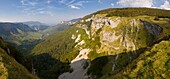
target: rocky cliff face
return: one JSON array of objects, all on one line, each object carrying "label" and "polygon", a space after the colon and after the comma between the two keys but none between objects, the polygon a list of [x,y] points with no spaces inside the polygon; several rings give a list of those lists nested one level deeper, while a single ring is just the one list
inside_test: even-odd
[{"label": "rocky cliff face", "polygon": [[[162,28],[158,25],[154,23],[151,23],[141,19],[142,18],[130,17],[105,17],[104,13],[103,15],[93,15],[91,18],[83,20],[82,19],[80,23],[78,23],[76,27],[83,29],[90,40],[95,40],[95,43],[97,38],[99,39],[97,40],[100,44],[100,46],[96,48],[96,52],[99,53],[108,52],[108,54],[117,54],[121,52],[125,52],[132,51],[136,50],[140,48],[143,48],[152,43],[151,40],[152,40],[158,36],[159,36],[162,31]],[[85,43],[87,47],[86,41],[87,43],[88,41],[88,40],[85,40]],[[85,39],[80,39],[83,40]]]},{"label": "rocky cliff face", "polygon": [[[131,62],[133,61],[141,56],[146,50],[150,50],[154,44],[159,42],[170,37],[167,36],[170,35],[170,22],[169,18],[162,18],[159,16],[169,16],[169,11],[160,10],[154,9],[127,8],[123,9],[108,9],[97,12],[86,16],[79,21],[74,25],[65,30],[47,37],[44,41],[40,43],[32,50],[32,54],[39,55],[45,53],[49,54],[50,56],[63,62],[69,62],[70,67],[72,68],[70,72],[67,68],[66,71],[62,71],[56,76],[60,79],[85,79],[94,78],[98,79],[102,78],[104,79],[106,78],[113,79],[107,76],[114,76],[121,71],[130,64],[135,64]],[[61,68],[59,64],[53,66]],[[43,72],[43,76],[44,75],[49,72]],[[136,74],[141,74],[139,73],[133,72]],[[155,18],[159,18],[156,21]],[[51,68],[52,71],[55,68]],[[63,72],[67,72],[61,75]],[[133,78],[137,78],[138,75]],[[121,77],[117,79],[122,79]]]},{"label": "rocky cliff face", "polygon": [[[134,51],[131,53],[135,54],[138,52],[135,50],[138,50],[142,48],[145,48],[154,42],[154,39],[158,37],[163,31],[163,28],[158,25],[159,24],[153,23],[152,23],[142,17],[117,17],[119,16],[108,17],[107,18],[105,14],[95,14],[97,15],[93,15],[89,18],[80,20],[77,24],[76,27],[82,29],[82,33],[81,30],[77,30],[76,34],[73,34],[71,38],[74,40],[75,40],[76,46],[75,44],[75,48],[79,48],[80,51],[78,56],[74,59],[73,59],[71,64],[70,64],[74,71],[71,73],[66,73],[60,76],[59,79],[67,79],[71,78],[78,79],[85,79],[90,77],[84,72],[87,72],[87,68],[86,70],[85,68],[83,72],[82,69],[84,65],[82,65],[84,61],[85,62],[84,58],[85,59],[89,59],[92,60],[98,57],[102,56],[113,55],[117,55],[114,60],[116,62],[119,58],[119,54]],[[112,70],[116,69],[115,68],[115,64],[113,64]],[[80,64],[81,63],[81,65],[79,65],[77,65],[77,62]],[[81,75],[77,75],[75,74],[80,74],[81,71]],[[82,51],[86,51],[84,52],[82,54]],[[89,64],[90,66],[90,62],[88,62]],[[76,67],[74,67],[75,65],[76,65]],[[89,50],[87,51],[84,50]]]}]

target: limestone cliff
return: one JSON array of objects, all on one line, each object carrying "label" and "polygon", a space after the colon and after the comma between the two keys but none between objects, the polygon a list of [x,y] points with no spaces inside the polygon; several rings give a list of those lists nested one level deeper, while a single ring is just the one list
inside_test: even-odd
[{"label": "limestone cliff", "polygon": [[[93,15],[89,18],[80,20],[77,24],[76,27],[81,29],[82,30],[77,30],[76,34],[72,34],[72,39],[75,40],[75,44],[76,42],[75,48],[77,48],[80,50],[79,54],[70,64],[73,69],[73,72],[69,74],[70,73],[66,73],[60,76],[59,79],[67,79],[71,78],[78,79],[85,79],[90,78],[90,76],[86,74],[87,70],[88,69],[84,69],[84,72],[80,69],[83,68],[83,62],[85,62],[85,58],[87,63],[87,60],[90,66],[90,64],[89,60],[92,60],[98,57],[112,55],[117,55],[114,60],[116,62],[119,58],[119,54],[124,53],[133,52],[131,53],[136,54],[138,49],[139,51],[141,48],[145,48],[154,43],[156,37],[157,38],[162,32],[163,34],[163,28],[157,24],[153,22],[150,22],[153,17],[147,16],[127,17],[122,17],[116,16],[108,17],[107,18],[105,14],[95,14],[97,15]],[[114,71],[116,64],[113,64],[112,70]],[[86,54],[81,52],[85,50],[89,50],[91,51],[86,51]],[[130,60],[133,60],[132,56],[129,56]],[[81,65],[77,65],[80,64],[80,63],[81,61]],[[145,19],[148,18],[150,19]],[[75,75],[78,74],[80,75]]]}]

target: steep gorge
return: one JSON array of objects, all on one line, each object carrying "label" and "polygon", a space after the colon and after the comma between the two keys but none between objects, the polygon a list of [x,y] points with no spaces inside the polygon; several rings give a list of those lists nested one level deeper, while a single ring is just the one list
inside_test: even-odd
[{"label": "steep gorge", "polygon": [[[28,60],[24,58],[20,55],[19,54],[16,50],[15,48],[10,45],[6,43],[5,43],[3,39],[0,39],[0,79],[40,79],[34,75],[31,74],[26,67],[27,67],[26,64],[26,63],[22,63],[27,61]],[[31,62],[27,62],[27,65],[30,63]]]},{"label": "steep gorge", "polygon": [[[169,29],[170,22],[169,18],[159,18],[159,21],[154,19],[158,17],[156,15],[160,16],[159,9],[156,13],[154,9],[149,9],[148,13],[134,14],[132,8],[132,14],[125,11],[131,11],[131,9],[106,9],[108,10],[103,10],[90,15],[86,16],[74,25],[66,30],[52,35],[48,37],[44,41],[40,43],[32,50],[32,54],[36,56],[36,55],[40,55],[45,53],[50,55],[51,57],[61,61],[61,62],[65,62],[70,63],[71,70],[62,71],[63,74],[59,73],[57,77],[59,76],[59,79],[67,79],[71,78],[76,79],[101,78],[105,78],[109,76],[113,76],[117,73],[122,70],[130,64],[133,64],[133,60],[140,58],[140,55],[144,53],[146,50],[150,50],[151,46],[153,46],[156,42],[169,35],[170,35],[170,27]],[[125,15],[118,15],[114,14],[114,10],[123,11]],[[165,11],[163,15],[168,16],[169,11]],[[152,10],[155,12],[154,14],[149,14]],[[142,12],[143,8],[142,8],[137,11]],[[113,12],[113,15],[109,15]],[[139,78],[136,75],[135,78]],[[49,47],[45,49],[44,47]],[[131,15],[132,16],[127,16],[127,15]]]}]

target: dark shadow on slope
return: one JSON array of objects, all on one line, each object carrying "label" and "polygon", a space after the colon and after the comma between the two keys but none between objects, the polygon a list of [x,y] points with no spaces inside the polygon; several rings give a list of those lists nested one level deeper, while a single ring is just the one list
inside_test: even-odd
[{"label": "dark shadow on slope", "polygon": [[23,41],[21,45],[15,45],[19,52],[21,52],[25,55],[29,55],[31,51],[36,45],[42,41],[43,40],[38,39],[40,40],[28,41]]},{"label": "dark shadow on slope", "polygon": [[105,65],[109,62],[108,56],[102,56],[104,57],[99,57],[95,59],[91,62],[91,65],[87,72],[88,75],[90,75],[90,74],[97,77],[101,77],[103,74],[101,70],[102,70]]},{"label": "dark shadow on slope", "polygon": [[87,72],[86,74],[88,68],[90,67],[90,60],[88,59],[81,59],[76,61],[75,61],[70,64],[70,65],[73,70],[72,72],[67,72],[59,76],[59,79],[91,79],[87,76]]},{"label": "dark shadow on slope", "polygon": [[170,39],[170,35],[166,35],[168,36],[165,36],[158,40],[154,41],[154,43],[150,46],[154,46],[152,45],[157,44],[161,42],[161,41],[165,41]]},{"label": "dark shadow on slope", "polygon": [[[145,48],[140,48],[139,50],[128,52],[124,52],[120,54],[117,54],[119,55],[117,59],[116,58],[117,55],[113,55],[99,57],[95,59],[92,61],[91,60],[91,65],[89,69],[88,70],[87,74],[90,75],[92,75],[93,78],[98,79],[98,78],[103,76],[104,75],[114,75],[122,70],[135,59],[139,57],[139,55],[145,51],[147,49]],[[110,68],[106,68],[106,70],[104,70],[104,68],[106,65]],[[114,71],[112,68],[115,63]]]},{"label": "dark shadow on slope", "polygon": [[72,70],[70,68],[69,63],[64,63],[56,59],[51,57],[49,54],[45,53],[43,54],[42,54],[34,56],[31,57],[33,61],[33,72],[31,72],[37,75],[37,76],[43,79],[57,79],[59,75],[60,75],[65,72],[71,72]]},{"label": "dark shadow on slope", "polygon": [[4,41],[0,36],[0,47],[6,51],[9,56],[13,57],[16,61],[24,66],[25,66],[28,71],[31,71],[31,60],[27,57],[25,57],[22,53],[18,52],[18,50],[13,46],[12,46],[9,44],[5,42]]},{"label": "dark shadow on slope", "polygon": [[[160,43],[161,41],[165,41],[170,39],[170,35],[166,35],[168,36],[163,37],[160,39],[154,42],[150,46],[145,48],[141,48],[138,50],[128,52],[124,52],[120,54],[118,54],[119,56],[117,60],[115,60],[115,59],[117,55],[113,55],[100,57],[97,58],[92,61],[91,60],[91,65],[89,69],[88,70],[87,74],[92,75],[93,75],[94,78],[98,78],[103,76],[104,75],[109,75],[107,76],[115,75],[119,72],[123,70],[124,70],[125,67],[137,58],[138,58],[140,54],[144,53],[146,51],[151,49],[149,48],[156,44]],[[108,63],[116,64],[115,65],[115,67],[113,71],[112,72],[112,68],[109,69],[111,70],[105,70],[105,74],[104,72],[103,74],[101,70],[103,70],[104,66],[108,65]]]}]

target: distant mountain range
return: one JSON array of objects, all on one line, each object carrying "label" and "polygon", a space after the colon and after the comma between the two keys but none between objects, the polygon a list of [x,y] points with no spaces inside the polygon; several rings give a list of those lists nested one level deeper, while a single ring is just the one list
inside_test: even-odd
[{"label": "distant mountain range", "polygon": [[76,18],[78,19],[74,19],[67,21],[61,21],[59,24],[72,25],[74,24],[82,18]]},{"label": "distant mountain range", "polygon": [[[42,34],[37,30],[32,28],[32,27],[22,23],[6,23],[8,22],[2,23],[1,21],[0,26],[0,36],[7,42],[14,46],[16,46],[17,48],[23,50],[21,49],[25,49],[24,50],[29,48],[31,47],[30,45],[34,44],[33,42],[41,39]],[[26,45],[27,47],[28,48],[24,48]],[[22,47],[17,47],[19,46],[21,45]]]},{"label": "distant mountain range", "polygon": [[15,46],[17,46],[17,48],[24,52],[28,50],[29,49],[30,51],[30,47],[33,47],[34,43],[35,45],[37,41],[41,40],[47,36],[48,36],[54,33],[64,30],[68,28],[78,21],[80,19],[74,19],[72,20],[63,22],[65,23],[60,23],[52,27],[51,27],[46,24],[36,21],[21,22],[17,23],[4,22],[0,22],[0,36],[3,37],[4,40],[10,43]]},{"label": "distant mountain range", "polygon": [[33,32],[37,31],[31,28],[27,25],[22,23],[0,23],[0,34],[2,37],[9,36],[15,34],[22,34],[28,32]]},{"label": "distant mountain range", "polygon": [[37,31],[41,31],[46,29],[50,27],[49,25],[36,21],[28,21],[26,22],[22,22],[22,23],[27,25],[31,28]]},{"label": "distant mountain range", "polygon": [[74,19],[67,21],[63,21],[54,26],[51,27],[47,29],[42,32],[44,35],[48,35],[47,36],[57,32],[62,31],[68,28],[73,25],[82,18],[76,18],[78,19]]}]

